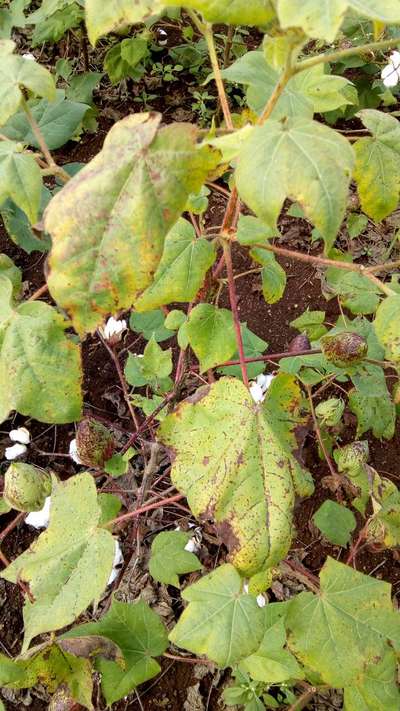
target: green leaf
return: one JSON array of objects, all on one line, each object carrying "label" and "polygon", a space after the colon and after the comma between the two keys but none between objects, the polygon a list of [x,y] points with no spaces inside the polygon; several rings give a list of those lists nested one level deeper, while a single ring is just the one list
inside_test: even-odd
[{"label": "green leaf", "polygon": [[255,652],[259,645],[263,636],[263,611],[258,607],[255,596],[243,593],[243,582],[238,572],[232,565],[227,564],[219,567],[214,571],[183,591],[182,598],[189,603],[169,636],[173,643],[196,654],[205,655],[223,668],[233,665],[241,659]]},{"label": "green leaf", "polygon": [[120,43],[110,48],[105,57],[104,64],[104,69],[108,74],[112,83],[115,84],[127,77],[138,78],[136,68],[140,61],[148,55],[148,40],[142,37],[126,38]]},{"label": "green leaf", "polygon": [[25,302],[14,310],[10,310],[5,321],[0,325],[0,421],[4,421],[12,410],[44,422],[62,424],[80,419],[82,406],[81,382],[82,378],[80,348],[65,333],[68,324],[54,308],[43,302]]},{"label": "green leaf", "polygon": [[364,673],[360,675],[352,686],[344,690],[344,711],[398,711],[400,704],[400,692],[397,681],[397,669],[396,658],[394,652],[387,650],[383,657],[367,667]]},{"label": "green leaf", "polygon": [[240,154],[236,171],[236,180],[239,194],[249,207],[270,227],[275,228],[286,197],[290,197],[300,202],[308,217],[323,235],[327,252],[331,248],[344,217],[349,184],[353,166],[353,152],[348,141],[331,129],[319,123],[302,119],[293,119],[282,123],[271,120],[255,128],[251,137],[244,145]]},{"label": "green leaf", "polygon": [[69,79],[69,85],[66,91],[66,98],[71,101],[89,105],[93,105],[93,92],[95,88],[97,88],[104,75],[99,72],[93,72],[89,71],[74,76]]},{"label": "green leaf", "polygon": [[100,658],[96,662],[96,667],[101,674],[101,685],[107,704],[111,704],[127,695],[140,684],[157,675],[161,670],[159,665],[153,658],[162,654],[168,645],[166,631],[158,615],[152,611],[144,601],[140,600],[134,603],[124,603],[113,599],[111,607],[105,616],[97,622],[77,626],[62,637],[66,639],[84,635],[101,635],[113,641],[122,651],[126,665],[124,670],[115,662]]},{"label": "green leaf", "polygon": [[0,207],[9,197],[22,210],[26,213],[31,223],[37,222],[42,186],[42,180],[39,166],[33,156],[23,152],[23,146],[12,141],[2,140],[0,143]]},{"label": "green leaf", "polygon": [[[269,0],[252,0],[251,5],[245,0],[232,0],[228,3],[224,0],[185,0],[184,6],[199,11],[207,21],[214,23],[234,24],[243,25],[262,25],[268,23],[275,15],[272,4]],[[163,0],[162,5],[167,6],[176,5],[176,0]]]},{"label": "green leaf", "polygon": [[154,579],[167,585],[172,585],[179,588],[179,575],[201,570],[202,566],[196,555],[184,549],[191,537],[191,534],[180,531],[172,531],[170,532],[160,532],[154,539],[151,548],[151,557],[149,563],[149,572]]},{"label": "green leaf", "polygon": [[130,447],[125,454],[115,454],[108,460],[106,462],[104,466],[104,470],[109,474],[114,477],[118,477],[123,475],[127,473],[129,468],[129,461],[134,457],[135,451]]},{"label": "green leaf", "polygon": [[373,481],[373,489],[371,494],[374,513],[373,517],[368,521],[367,536],[367,540],[378,543],[379,546],[383,546],[387,548],[394,548],[400,545],[400,492],[394,483],[387,479],[376,476]]},{"label": "green leaf", "polygon": [[0,515],[6,514],[7,513],[11,510],[11,506],[6,502],[2,496],[0,498]]},{"label": "green leaf", "polygon": [[102,36],[110,32],[118,32],[128,25],[140,23],[154,13],[158,12],[165,3],[158,0],[136,0],[133,4],[131,0],[109,0],[105,3],[101,0],[86,0],[85,4],[86,22],[89,38],[92,45],[95,45],[97,40]]},{"label": "green leaf", "polygon": [[301,332],[306,334],[311,341],[317,341],[324,335],[327,333],[327,329],[324,324],[325,318],[325,311],[310,311],[307,309],[302,315],[298,317],[290,323],[290,326]]},{"label": "green leaf", "polygon": [[31,44],[32,47],[37,47],[46,42],[53,44],[57,42],[66,34],[68,30],[79,27],[84,18],[84,14],[83,10],[75,1],[65,7],[57,11],[40,21],[36,23],[34,31],[32,35]]},{"label": "green leaf", "polygon": [[396,118],[381,111],[367,109],[358,114],[363,123],[372,135],[358,140],[354,146],[356,157],[355,179],[358,185],[358,190],[363,211],[375,221],[379,222],[392,213],[398,207],[400,191],[400,172],[399,168],[400,152],[400,124]]},{"label": "green leaf", "polygon": [[335,545],[346,547],[351,539],[351,533],[355,530],[357,523],[354,514],[346,507],[331,500],[326,500],[320,507],[313,517],[313,522],[327,540]]},{"label": "green leaf", "polygon": [[370,314],[375,312],[380,302],[381,290],[371,282],[371,280],[359,273],[348,271],[341,269],[339,274],[337,268],[329,268],[327,272],[327,283],[334,293],[340,296],[343,305],[353,313],[359,315],[363,315]]},{"label": "green leaf", "polygon": [[252,655],[240,661],[240,669],[248,673],[252,679],[270,684],[278,684],[286,681],[290,679],[300,679],[304,678],[304,673],[291,653],[284,648],[286,644],[286,634],[283,618],[277,620],[273,619],[269,609],[269,604],[264,609],[264,636],[258,649]]},{"label": "green leaf", "polygon": [[103,525],[116,518],[122,506],[120,499],[116,496],[112,494],[106,493],[99,493],[97,499],[101,512],[99,520],[99,526]]},{"label": "green leaf", "polygon": [[[29,106],[50,150],[54,150],[64,145],[74,134],[86,113],[89,107],[85,104],[65,100],[65,92],[57,89],[55,100],[50,102],[45,99],[39,101],[29,102]],[[19,112],[9,120],[2,130],[11,140],[21,141],[39,149],[40,147],[24,112]]]},{"label": "green leaf", "polygon": [[380,343],[385,349],[386,358],[396,363],[400,362],[400,328],[399,324],[400,314],[400,295],[396,294],[383,300],[377,310],[374,325],[374,329],[377,337]]},{"label": "green leaf", "polygon": [[159,343],[172,337],[171,331],[165,327],[165,322],[166,320],[165,315],[161,309],[157,309],[144,313],[132,312],[129,323],[130,327],[133,331],[142,335],[144,339],[149,341],[152,337]]},{"label": "green leaf", "polygon": [[[144,413],[146,417],[151,416],[158,406],[161,405],[164,400],[164,397],[155,395],[151,398],[149,398],[136,394],[131,397],[131,401],[134,406],[140,408]],[[161,410],[158,415],[156,415],[154,419],[161,422],[165,417],[167,413],[167,408]]]},{"label": "green leaf", "polygon": [[4,125],[12,115],[17,112],[21,105],[23,100],[22,87],[29,90],[37,96],[43,97],[51,101],[55,99],[55,87],[53,78],[49,71],[35,62],[25,59],[20,56],[10,54],[6,54],[1,57],[0,76],[0,125]]},{"label": "green leaf", "polygon": [[220,309],[210,304],[203,303],[196,306],[191,312],[185,327],[189,343],[200,363],[200,372],[204,372],[230,359],[236,351],[237,346],[232,313],[226,309]]},{"label": "green leaf", "polygon": [[[102,151],[57,194],[46,210],[45,225],[53,240],[53,247],[50,259],[51,272],[48,281],[50,291],[58,304],[70,313],[75,327],[79,333],[93,331],[107,313],[130,307],[138,296],[151,282],[152,276],[162,256],[165,236],[183,211],[189,194],[200,188],[211,168],[219,158],[209,149],[195,149],[196,129],[189,124],[173,124],[159,129],[161,116],[157,114],[133,114],[114,125],[106,139]],[[82,201],[85,205],[85,212],[81,210]]]},{"label": "green leaf", "polygon": [[[356,97],[352,96],[348,90],[354,87],[349,81],[343,78],[326,73],[322,63],[293,77],[288,83],[277,103],[272,113],[272,118],[278,120],[284,117],[303,118],[311,119],[314,113],[320,113],[333,110],[356,102]],[[261,113],[270,98],[279,79],[281,73],[268,64],[262,52],[258,51],[249,51],[221,73],[226,80],[247,86],[247,102],[250,108],[257,113]]]},{"label": "green leaf", "polygon": [[292,534],[292,514],[296,492],[300,495],[309,495],[313,489],[311,477],[297,462],[292,453],[296,447],[294,431],[299,421],[300,389],[292,376],[280,375],[273,380],[264,403],[256,405],[246,387],[237,379],[225,378],[197,392],[196,402],[185,401],[160,424],[159,435],[161,441],[171,449],[175,456],[171,473],[173,484],[187,497],[191,510],[196,517],[214,519],[220,536],[229,549],[232,562],[243,575],[249,576],[276,564],[285,556],[290,546]]},{"label": "green leaf", "polygon": [[333,42],[339,30],[347,10],[350,9],[363,16],[389,24],[400,23],[400,9],[397,0],[277,0],[277,11],[282,29],[290,27],[301,27],[308,36],[315,39],[324,39],[328,44]]},{"label": "green leaf", "polygon": [[151,284],[135,303],[135,310],[140,311],[148,311],[173,302],[189,302],[193,300],[202,285],[208,270],[215,261],[216,252],[214,244],[203,238],[197,239],[193,226],[188,221],[181,218],[167,235],[165,239],[163,255],[155,273]]},{"label": "green leaf", "polygon": [[[347,220],[347,228],[350,238],[354,239],[363,233],[366,228],[368,224],[368,219],[366,215],[353,212],[348,215]],[[357,149],[356,151],[356,159],[357,157]]]},{"label": "green leaf", "polygon": [[21,271],[14,263],[11,258],[4,254],[0,253],[0,278],[4,277],[10,281],[12,286],[12,295],[16,298],[18,297],[21,291],[22,285],[22,275]]},{"label": "green leaf", "polygon": [[399,639],[400,629],[400,617],[393,609],[391,598],[391,588],[389,584],[360,573],[347,566],[328,557],[320,573],[321,590],[318,595],[308,592],[301,593],[291,602],[285,624],[289,630],[289,647],[299,660],[309,668],[321,675],[324,682],[336,688],[351,686],[359,674],[370,664],[382,658],[388,648],[387,639]]},{"label": "green leaf", "polygon": [[395,435],[396,409],[388,390],[383,370],[378,366],[368,366],[368,371],[364,374],[351,377],[356,387],[349,392],[349,406],[351,410],[357,417],[357,438],[371,429],[376,438],[390,440]]},{"label": "green leaf", "polygon": [[93,478],[88,474],[80,474],[60,483],[53,476],[53,484],[49,527],[31,546],[2,572],[1,577],[15,583],[21,579],[29,584],[34,601],[25,600],[24,613],[25,635],[23,649],[26,651],[33,637],[39,634],[64,627],[70,624],[93,602],[97,602],[106,587],[112,567],[115,550],[114,539],[108,531],[98,527],[101,511],[98,504],[96,487]]},{"label": "green leaf", "polygon": [[173,331],[177,331],[186,321],[187,317],[186,313],[178,309],[174,309],[169,312],[165,319],[165,327],[169,330]]},{"label": "green leaf", "polygon": [[139,387],[149,384],[154,388],[161,387],[171,373],[173,368],[172,359],[172,349],[163,350],[152,336],[146,347],[142,356],[129,354],[125,369],[125,376],[129,384],[134,387]]},{"label": "green leaf", "polygon": [[244,246],[251,246],[262,243],[271,238],[280,236],[279,230],[268,227],[256,217],[240,214],[237,231],[237,241]]},{"label": "green leaf", "polygon": [[[245,358],[256,358],[263,354],[268,347],[268,343],[261,339],[248,328],[246,323],[242,323],[241,328],[243,345]],[[265,370],[265,363],[261,361],[262,362],[248,363],[247,366],[247,370],[248,378],[251,379],[255,378]],[[242,378],[242,374],[240,365],[228,366],[218,369],[218,372],[228,376],[236,377],[240,379]],[[239,360],[239,354],[237,351],[233,356],[232,360]]]},{"label": "green leaf", "polygon": [[[48,235],[44,233],[39,236],[34,232],[26,215],[13,201],[7,200],[0,208],[0,213],[9,236],[14,243],[29,254],[34,251],[45,252],[49,250],[51,245],[51,241]],[[49,189],[42,185],[39,213],[39,219],[40,219],[46,206],[52,198],[52,194]]]},{"label": "green leaf", "polygon": [[281,267],[274,254],[263,249],[259,248],[253,248],[250,253],[251,259],[264,266],[261,273],[262,279],[263,294],[265,301],[269,304],[273,304],[280,300],[283,296],[285,291],[287,279],[285,270]]}]

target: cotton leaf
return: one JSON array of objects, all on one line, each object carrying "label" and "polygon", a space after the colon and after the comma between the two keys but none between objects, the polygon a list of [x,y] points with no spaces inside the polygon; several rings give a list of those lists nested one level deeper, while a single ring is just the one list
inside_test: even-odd
[{"label": "cotton leaf", "polygon": [[[61,423],[71,422],[80,418],[82,403],[81,381],[82,377],[80,349],[65,333],[68,324],[54,308],[43,302],[26,302],[15,308],[10,301],[5,314],[5,301],[0,308],[0,318],[5,317],[0,326],[0,422],[4,421],[12,410],[34,418],[42,422]],[[0,277],[0,295],[4,278]]]},{"label": "cotton leaf", "polygon": [[387,359],[396,363],[400,363],[400,295],[396,294],[383,300],[378,308],[374,324],[374,328],[380,344],[385,348],[385,354]]},{"label": "cotton leaf", "polygon": [[86,23],[90,42],[94,45],[100,36],[113,32],[117,32],[130,25],[143,22],[147,18],[160,10],[166,4],[157,0],[121,0],[108,0],[105,2],[102,0],[85,0]]},{"label": "cotton leaf", "polygon": [[327,251],[332,247],[345,213],[348,190],[354,162],[353,151],[348,141],[333,130],[319,123],[304,119],[292,119],[281,122],[269,120],[262,126],[256,127],[252,135],[241,150],[236,171],[236,181],[240,196],[253,211],[270,227],[275,227],[286,197],[299,201],[307,216],[323,235]]},{"label": "cotton leaf", "polygon": [[200,363],[202,373],[227,360],[232,357],[236,350],[237,345],[232,314],[230,310],[217,308],[213,305],[203,303],[196,306],[191,312],[185,327],[188,340]]},{"label": "cotton leaf", "polygon": [[186,550],[185,547],[192,534],[179,531],[160,532],[155,538],[151,547],[151,557],[149,563],[149,571],[153,578],[162,583],[179,587],[179,575],[199,570],[203,567],[195,554]]},{"label": "cotton leaf", "polygon": [[2,577],[11,582],[22,580],[29,584],[34,603],[26,599],[24,610],[24,623],[25,627],[24,650],[27,649],[32,638],[41,633],[59,629],[70,624],[93,602],[97,602],[105,589],[111,572],[115,549],[114,539],[108,531],[97,526],[102,512],[97,502],[97,493],[93,478],[88,473],[72,477],[65,482],[59,482],[53,477],[52,501],[49,527],[31,546],[2,572]]},{"label": "cotton leaf", "polygon": [[398,206],[400,191],[400,171],[399,167],[400,155],[400,123],[396,118],[382,112],[370,109],[359,112],[359,115],[364,124],[372,135],[358,140],[354,146],[356,157],[356,164],[355,177],[363,211],[373,219],[378,222],[392,213]]},{"label": "cotton leaf", "polygon": [[292,515],[296,493],[307,496],[313,489],[311,478],[294,458],[293,452],[297,447],[294,431],[299,420],[300,390],[293,376],[281,375],[274,379],[263,403],[256,405],[247,389],[240,381],[233,378],[223,378],[211,386],[200,389],[194,399],[185,401],[161,423],[159,434],[161,441],[171,449],[174,457],[171,474],[172,482],[187,498],[191,509],[196,517],[214,519],[220,536],[229,549],[231,561],[243,575],[250,576],[278,563],[287,554],[292,536]]},{"label": "cotton leaf", "polygon": [[10,54],[6,54],[1,56],[0,75],[0,125],[3,125],[20,108],[23,98],[22,87],[28,89],[38,96],[46,98],[50,101],[55,98],[55,86],[53,77],[47,69],[35,62],[29,61],[20,56]]},{"label": "cotton leaf", "polygon": [[160,671],[160,667],[154,658],[162,654],[167,646],[167,636],[166,631],[158,615],[142,600],[131,603],[120,602],[113,599],[110,610],[99,621],[78,626],[64,635],[63,639],[70,639],[84,635],[100,635],[112,641],[122,652],[125,664],[124,668],[114,661],[102,658],[97,658],[96,667],[100,672],[102,688],[107,704],[111,704],[127,695],[140,684],[157,675]]},{"label": "cotton leaf", "polygon": [[213,263],[216,255],[215,246],[204,238],[197,239],[192,224],[181,218],[172,228],[165,238],[163,255],[155,273],[151,284],[135,303],[135,310],[140,311],[148,311],[173,302],[181,302],[186,303],[193,300],[203,283],[206,273]]},{"label": "cotton leaf", "polygon": [[397,668],[396,657],[393,651],[387,650],[382,658],[377,662],[373,662],[357,679],[354,684],[344,690],[344,711],[397,711],[400,707],[400,692],[397,680]]},{"label": "cotton leaf", "polygon": [[205,655],[222,667],[232,666],[242,658],[254,653],[259,645],[263,636],[263,611],[258,607],[255,597],[243,592],[243,582],[237,570],[229,563],[220,567],[183,591],[182,597],[189,603],[169,636],[170,640],[176,645],[199,655]]},{"label": "cotton leaf", "polygon": [[398,0],[277,0],[277,11],[282,29],[290,27],[301,27],[308,36],[315,39],[324,39],[328,44],[333,42],[339,30],[347,10],[353,10],[358,14],[374,20],[379,20],[387,24],[400,23],[400,9]]},{"label": "cotton leaf", "polygon": [[196,129],[188,124],[173,124],[159,129],[161,118],[160,114],[133,114],[114,125],[107,136],[102,151],[75,176],[52,200],[45,213],[45,225],[53,240],[53,247],[50,258],[49,288],[57,303],[70,313],[75,327],[79,333],[93,331],[107,313],[130,307],[142,291],[149,286],[162,255],[166,235],[185,207],[188,195],[201,187],[209,171],[218,161],[215,151],[207,147],[198,150],[195,143]]},{"label": "cotton leaf", "polygon": [[[186,0],[182,4],[186,7],[196,10],[202,13],[203,17],[210,22],[217,23],[245,25],[262,25],[268,23],[275,15],[272,0],[251,0],[251,4],[246,0],[230,0],[227,4],[226,0]],[[163,0],[162,5],[167,6],[176,6],[176,0]]]},{"label": "cotton leaf", "polygon": [[11,141],[3,141],[0,142],[0,207],[9,197],[22,210],[26,213],[32,224],[37,220],[41,197],[42,187],[42,181],[39,167],[33,156],[22,152],[22,146]]},{"label": "cotton leaf", "polygon": [[294,598],[290,605],[286,623],[289,633],[289,648],[303,664],[320,675],[324,682],[334,687],[342,687],[351,686],[359,674],[370,665],[380,660],[388,649],[388,639],[396,641],[400,640],[400,614],[394,611],[391,599],[391,586],[370,576],[362,574],[343,564],[329,557],[320,574],[321,592],[317,595],[310,592],[304,592]]}]

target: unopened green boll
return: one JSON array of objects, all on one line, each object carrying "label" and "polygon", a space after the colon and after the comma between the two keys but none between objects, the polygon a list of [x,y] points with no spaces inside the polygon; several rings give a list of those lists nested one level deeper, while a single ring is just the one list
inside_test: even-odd
[{"label": "unopened green boll", "polygon": [[25,463],[19,462],[15,462],[10,465],[5,474],[4,483],[4,500],[14,509],[25,512],[40,511],[43,507],[46,497],[50,495],[52,486],[50,474],[43,470],[35,466]]},{"label": "unopened green boll", "polygon": [[343,400],[339,398],[331,398],[318,404],[315,411],[318,419],[324,425],[331,427],[337,426],[339,424],[345,409],[345,404]]},{"label": "unopened green boll", "polygon": [[345,368],[349,366],[358,364],[364,360],[368,351],[368,345],[366,340],[361,336],[352,332],[345,332],[340,334],[324,336],[321,340],[321,346],[323,353],[329,362],[333,363],[337,367]]}]

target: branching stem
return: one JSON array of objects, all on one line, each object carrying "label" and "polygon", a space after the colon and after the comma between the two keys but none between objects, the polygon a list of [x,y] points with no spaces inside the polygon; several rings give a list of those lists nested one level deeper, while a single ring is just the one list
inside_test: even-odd
[{"label": "branching stem", "polygon": [[224,240],[223,245],[228,281],[229,294],[235,330],[239,356],[239,360],[244,384],[249,388],[249,383],[245,358],[241,327],[237,299],[236,289],[231,254],[231,243]]},{"label": "branching stem", "polygon": [[177,494],[173,496],[144,506],[135,510],[122,515],[108,522],[103,526],[106,528],[110,528],[116,525],[147,512],[175,502],[178,502],[186,497],[182,494]]},{"label": "branching stem", "polygon": [[295,74],[311,68],[321,63],[336,63],[349,57],[370,52],[394,48],[400,44],[400,37],[398,37],[370,43],[363,45],[351,47],[346,49],[328,53],[322,53],[298,62],[293,69],[293,73]]}]

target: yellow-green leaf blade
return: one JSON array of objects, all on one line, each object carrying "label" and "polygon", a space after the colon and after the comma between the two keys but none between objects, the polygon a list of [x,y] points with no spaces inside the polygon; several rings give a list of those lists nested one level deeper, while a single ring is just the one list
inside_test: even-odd
[{"label": "yellow-green leaf blade", "polygon": [[172,585],[179,588],[179,575],[199,570],[203,567],[195,554],[185,549],[185,548],[192,534],[179,531],[160,532],[153,541],[151,548],[151,557],[149,563],[149,572],[154,579],[165,584]]},{"label": "yellow-green leaf blade", "polygon": [[[202,13],[203,17],[210,22],[243,25],[260,25],[268,23],[274,17],[275,13],[272,4],[269,0],[254,0],[250,3],[246,0],[230,0],[227,4],[226,0],[186,0],[181,4],[187,7],[196,10]],[[176,0],[163,0],[162,5],[167,6],[176,6]]]},{"label": "yellow-green leaf blade", "polygon": [[38,96],[46,98],[50,101],[55,98],[55,86],[53,78],[49,71],[35,62],[27,60],[20,56],[9,54],[1,56],[0,71],[0,125],[3,125],[19,108],[22,102],[23,98],[21,87],[28,89]]},{"label": "yellow-green leaf blade", "polygon": [[400,295],[396,294],[383,300],[377,310],[374,325],[375,332],[381,345],[385,348],[385,354],[387,359],[396,363],[400,363]]},{"label": "yellow-green leaf blade", "polygon": [[90,42],[94,45],[99,37],[110,32],[117,32],[129,25],[140,23],[153,14],[158,12],[165,3],[157,0],[112,0],[105,2],[101,0],[86,0],[85,4],[86,22]]},{"label": "yellow-green leaf blade", "polygon": [[115,549],[114,539],[109,532],[98,527],[101,511],[98,505],[96,488],[93,478],[88,474],[81,474],[69,479],[64,483],[53,481],[49,527],[31,546],[2,572],[2,577],[15,584],[20,578],[28,583],[35,602],[26,600],[24,610],[25,633],[24,648],[27,649],[32,638],[41,633],[59,629],[71,623],[94,601],[98,601],[107,584],[111,572]]},{"label": "yellow-green leaf blade", "polygon": [[0,146],[0,206],[4,203],[7,198],[11,198],[18,207],[26,213],[31,223],[36,222],[40,204],[42,188],[42,182],[40,170],[36,161],[32,155],[22,153],[21,146],[13,141],[1,141]]}]

